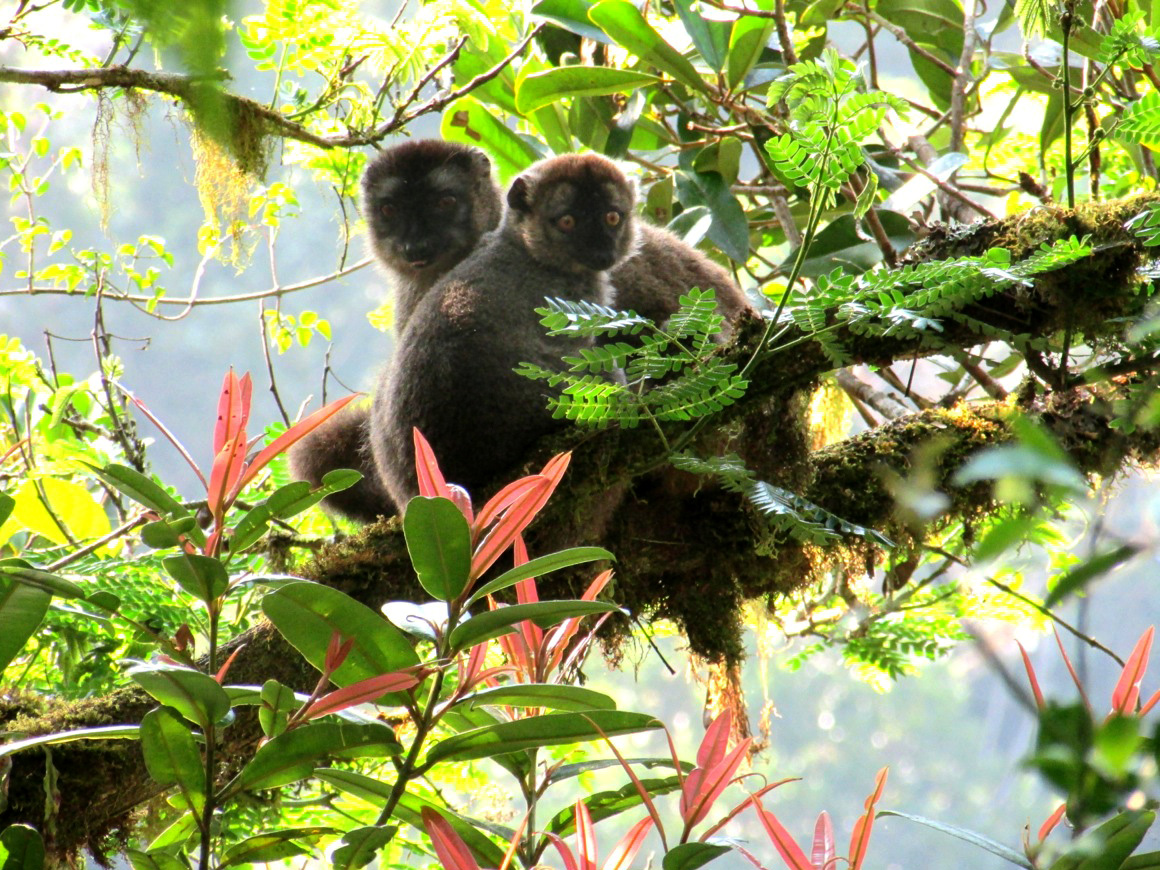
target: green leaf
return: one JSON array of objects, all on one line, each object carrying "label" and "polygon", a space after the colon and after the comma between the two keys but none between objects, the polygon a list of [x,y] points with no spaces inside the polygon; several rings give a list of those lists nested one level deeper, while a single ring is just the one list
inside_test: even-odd
[{"label": "green leaf", "polygon": [[508,633],[516,623],[529,619],[541,628],[548,628],[568,618],[591,614],[612,612],[618,610],[617,606],[608,602],[576,600],[554,600],[507,606],[485,612],[471,618],[457,626],[450,634],[449,643],[452,650],[463,650],[482,642]]},{"label": "green leaf", "polygon": [[333,851],[330,857],[330,866],[339,870],[356,870],[376,859],[378,850],[390,842],[397,831],[397,826],[365,826],[345,832],[342,838],[342,845]]},{"label": "green leaf", "polygon": [[273,494],[243,515],[232,531],[230,542],[231,552],[240,552],[258,541],[265,533],[272,519],[288,519],[310,508],[332,493],[344,490],[356,484],[362,477],[361,472],[351,469],[335,469],[325,473],[320,488],[314,489],[305,481],[294,481],[277,489]]},{"label": "green leaf", "polygon": [[164,516],[183,516],[190,513],[160,486],[146,476],[127,466],[116,464],[111,464],[101,468],[90,466],[100,479],[144,506]]},{"label": "green leaf", "polygon": [[208,604],[220,598],[229,586],[229,576],[223,564],[217,559],[194,553],[182,553],[163,558],[162,564],[168,574],[189,594]]},{"label": "green leaf", "polygon": [[467,603],[471,604],[487,596],[531,577],[538,577],[556,570],[598,560],[614,560],[615,556],[607,550],[596,547],[576,547],[535,558],[525,564],[511,569],[473,592]]},{"label": "green leaf", "polygon": [[420,583],[426,591],[436,599],[450,602],[459,596],[466,586],[470,575],[472,554],[470,528],[464,515],[450,499],[418,496],[410,500],[406,508],[403,525],[408,552]]},{"label": "green leaf", "polygon": [[1032,866],[1028,860],[1020,853],[983,835],[967,829],[908,813],[890,810],[879,811],[879,816],[895,816],[913,821],[965,841],[994,854],[1018,866],[1031,870]]},{"label": "green leaf", "polygon": [[25,739],[0,743],[0,759],[28,749],[91,739],[136,739],[140,726],[135,725],[117,725],[78,729],[37,736]]},{"label": "green leaf", "polygon": [[[470,97],[464,97],[452,104],[443,115],[440,131],[444,139],[476,146],[485,149],[494,161],[501,182],[525,170],[541,156],[530,144],[502,123],[489,109]],[[542,105],[552,101],[548,98]]]},{"label": "green leaf", "polygon": [[6,827],[0,834],[0,870],[40,870],[44,867],[45,857],[45,847],[42,837],[35,829],[23,824],[16,824]]},{"label": "green leaf", "polygon": [[659,78],[649,74],[607,67],[570,66],[529,75],[520,85],[516,95],[517,108],[525,114],[566,97],[592,96],[627,92],[659,82]]},{"label": "green leaf", "polygon": [[1154,852],[1136,854],[1128,858],[1120,865],[1119,870],[1160,870],[1160,851],[1152,851]]},{"label": "green leaf", "polygon": [[137,666],[129,671],[129,675],[150,695],[162,704],[171,707],[188,720],[205,729],[221,721],[231,710],[229,698],[222,686],[208,675],[192,669],[174,665],[158,665],[151,664]]},{"label": "green leaf", "polygon": [[12,578],[0,576],[0,673],[17,656],[29,638],[35,634],[48,610],[52,596],[42,589],[19,582]]},{"label": "green leaf", "polygon": [[681,172],[676,175],[682,204],[689,205],[705,204],[714,216],[707,235],[725,254],[738,263],[745,263],[749,255],[749,227],[746,215],[740,204],[720,174],[715,172]]},{"label": "green leaf", "polygon": [[331,758],[383,758],[401,753],[401,747],[390,727],[382,724],[353,724],[342,722],[315,722],[286,732],[262,745],[228,789],[230,795],[246,790],[275,788],[310,777],[321,761]]},{"label": "green leaf", "polygon": [[34,568],[26,560],[15,558],[0,560],[0,577],[5,577],[27,586],[39,589],[57,597],[69,599],[86,597],[85,590],[75,583],[57,575]]},{"label": "green leaf", "polygon": [[698,11],[692,10],[693,0],[674,0],[674,5],[683,25],[698,52],[715,72],[719,72],[723,69],[729,48],[730,36],[730,25],[726,22],[707,19]]},{"label": "green leaf", "polygon": [[602,0],[589,11],[589,18],[598,25],[618,44],[647,63],[670,74],[678,81],[693,89],[708,93],[708,88],[701,76],[684,56],[665,42],[646,20],[636,6],[626,0]]},{"label": "green leaf", "polygon": [[14,498],[4,493],[0,493],[0,527],[4,524],[11,514],[16,502]]},{"label": "green leaf", "polygon": [[736,89],[743,84],[745,78],[757,63],[774,29],[774,22],[767,18],[742,15],[734,21],[729,38],[726,77],[730,89]]},{"label": "green leaf", "polygon": [[340,832],[335,828],[316,826],[300,828],[271,831],[250,837],[228,849],[217,866],[220,868],[244,864],[273,862],[313,852],[313,844],[324,836]]},{"label": "green leaf", "polygon": [[[594,823],[642,806],[643,801],[635,783],[630,782],[615,791],[604,791],[586,795],[584,801]],[[682,780],[674,775],[663,779],[649,778],[639,780],[650,799],[680,790]],[[575,828],[573,807],[567,807],[556,814],[547,825],[546,831],[567,837]],[[605,759],[610,766],[619,766],[619,761],[615,759]],[[559,781],[560,768],[552,775],[551,782]],[[664,762],[671,767],[672,763],[670,759]]]},{"label": "green leaf", "polygon": [[171,709],[163,708],[150,711],[142,719],[139,736],[146,767],[151,777],[160,785],[178,787],[187,805],[194,808],[198,814],[204,813],[205,803],[205,772],[204,763],[196,742],[186,723]]},{"label": "green leaf", "polygon": [[[504,861],[504,852],[473,824],[463,817],[409,792],[400,797],[394,816],[397,820],[421,828],[421,813],[424,808],[434,809],[442,814],[484,867],[498,867]],[[392,784],[353,771],[328,768],[323,768],[316,771],[317,778],[377,807],[383,807],[393,788]]]},{"label": "green leaf", "polygon": [[1075,566],[1057,580],[1044,601],[1044,607],[1049,609],[1067,596],[1081,591],[1089,582],[1102,576],[1133,556],[1139,551],[1134,545],[1124,544],[1097,554]]},{"label": "green leaf", "polygon": [[[267,680],[260,691],[259,722],[266,737],[274,737],[284,732],[291,712],[300,705],[292,689],[272,679]],[[233,697],[233,704],[239,703],[237,698]]]},{"label": "green leaf", "polygon": [[730,851],[732,847],[704,842],[688,842],[677,845],[666,853],[662,861],[662,870],[694,870],[708,863],[718,857]]},{"label": "green leaf", "polygon": [[663,727],[661,722],[651,715],[629,712],[600,710],[587,713],[554,713],[482,727],[446,738],[428,751],[426,762],[464,761],[523,751],[532,748],[576,743]]},{"label": "green leaf", "polygon": [[545,19],[583,37],[607,44],[610,40],[603,31],[593,25],[587,15],[593,4],[587,0],[541,0],[531,8],[531,14]]},{"label": "green leaf", "polygon": [[332,634],[337,631],[345,638],[354,638],[354,644],[342,666],[332,675],[332,682],[341,686],[419,664],[419,660],[407,637],[383,617],[338,590],[307,581],[300,581],[281,586],[266,595],[262,603],[263,611],[283,636],[315,667],[322,671]]},{"label": "green leaf", "polygon": [[616,702],[606,694],[577,686],[553,684],[512,684],[475,692],[462,699],[455,706],[497,705],[527,707],[544,707],[557,710],[579,712],[591,710],[616,710]]},{"label": "green leaf", "polygon": [[189,533],[197,524],[196,518],[192,516],[185,516],[171,522],[164,519],[148,523],[142,527],[141,532],[142,541],[148,546],[154,549],[162,549],[179,546],[181,542],[181,535]]},{"label": "green leaf", "polygon": [[[138,850],[129,849],[126,853],[133,870],[189,870],[189,866],[177,858],[163,852],[150,853]],[[177,824],[183,823],[188,824],[193,817],[189,814],[180,818]]]}]

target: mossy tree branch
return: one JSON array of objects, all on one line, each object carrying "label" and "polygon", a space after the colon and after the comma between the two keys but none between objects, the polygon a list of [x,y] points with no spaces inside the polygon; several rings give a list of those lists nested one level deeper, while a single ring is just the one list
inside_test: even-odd
[{"label": "mossy tree branch", "polygon": [[[559,448],[574,450],[573,464],[562,488],[538,521],[529,546],[536,553],[578,543],[603,546],[618,554],[615,599],[640,619],[671,617],[684,629],[694,651],[736,662],[742,655],[739,613],[743,601],[790,594],[836,564],[864,564],[871,548],[864,541],[826,551],[777,538],[751,506],[727,491],[709,486],[700,490],[670,475],[639,474],[655,462],[658,443],[655,434],[643,429],[564,434],[547,440],[526,465],[532,470]],[[993,508],[988,487],[955,488],[950,477],[974,451],[1011,440],[1012,403],[988,401],[915,413],[821,450],[809,451],[801,424],[804,391],[833,367],[817,347],[801,343],[793,352],[762,357],[749,393],[706,438],[716,448],[726,436],[737,439],[765,477],[854,523],[906,535],[881,469],[906,476],[918,448],[937,436],[942,446],[935,485],[951,497],[947,518],[971,518]],[[1148,255],[1122,228],[1123,220],[1141,210],[1138,200],[1073,212],[1042,212],[976,226],[953,237],[932,237],[908,259],[974,254],[1004,240],[1017,257],[1061,236],[1092,234],[1095,256],[989,299],[978,315],[1005,329],[1045,336],[1068,327],[1091,343],[1120,339],[1125,323],[1139,318],[1148,302],[1140,290],[1136,270]],[[129,822],[132,807],[153,793],[134,743],[112,742],[94,747],[74,743],[55,748],[53,755],[63,802],[59,812],[57,848],[66,855]],[[1118,382],[1088,385],[1066,378],[1021,392],[1021,410],[1036,417],[1068,451],[1081,471],[1106,475],[1133,461],[1150,461],[1160,449],[1160,436],[1148,430],[1127,434],[1110,426]],[[390,599],[425,597],[412,574],[398,521],[384,520],[351,539],[333,545],[304,567],[303,575],[344,591],[373,608]],[[73,702],[15,699],[0,709],[5,728],[35,735],[91,725],[136,722],[153,703],[140,692],[128,688],[107,698]],[[231,682],[260,683],[271,677],[302,688],[316,679],[268,624],[250,632],[229,676]],[[848,349],[858,361],[885,363],[950,347],[969,348],[981,340],[966,327],[949,321],[936,346],[911,339],[844,337]],[[33,750],[14,756],[7,807],[0,815],[0,824],[41,822],[43,811],[44,756]],[[228,730],[222,757],[245,757],[260,734],[255,722],[242,720]],[[588,576],[542,579],[542,596],[577,595]],[[730,353],[746,360],[763,329],[756,323],[742,329]]]}]

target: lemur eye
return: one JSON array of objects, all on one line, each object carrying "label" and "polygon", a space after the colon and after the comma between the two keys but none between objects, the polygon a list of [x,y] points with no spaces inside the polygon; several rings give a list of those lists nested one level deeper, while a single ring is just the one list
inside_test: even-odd
[{"label": "lemur eye", "polygon": [[395,210],[394,206],[389,203],[384,203],[379,206],[379,213],[385,218],[390,218],[394,216]]},{"label": "lemur eye", "polygon": [[566,214],[556,220],[556,224],[559,229],[564,232],[569,232],[573,230],[575,226],[575,219],[571,214]]},{"label": "lemur eye", "polygon": [[453,195],[445,195],[438,200],[437,207],[441,210],[448,210],[454,207],[457,203],[457,198]]},{"label": "lemur eye", "polygon": [[621,219],[620,213],[616,211],[608,211],[605,216],[606,223],[610,226],[616,227],[620,223]]}]

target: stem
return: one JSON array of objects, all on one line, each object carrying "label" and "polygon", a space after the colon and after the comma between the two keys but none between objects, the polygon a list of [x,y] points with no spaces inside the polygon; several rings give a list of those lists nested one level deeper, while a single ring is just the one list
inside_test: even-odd
[{"label": "stem", "polygon": [[212,828],[211,821],[215,811],[214,770],[216,765],[215,752],[216,732],[211,723],[205,730],[204,736],[206,745],[205,766],[205,791],[206,801],[202,817],[199,824],[201,835],[199,865],[200,870],[209,870],[212,841],[211,832]]},{"label": "stem", "polygon": [[1061,18],[1062,40],[1062,75],[1063,91],[1065,170],[1068,208],[1075,209],[1074,163],[1072,154],[1073,144],[1073,135],[1072,128],[1074,113],[1076,107],[1071,98],[1070,69],[1069,56],[1070,30],[1073,18],[1072,1],[1068,0]]},{"label": "stem", "polygon": [[[416,733],[406,757],[398,769],[395,783],[375,824],[381,826],[386,824],[391,818],[395,809],[406,790],[406,786],[418,768],[418,758],[427,735],[434,724],[434,712],[436,708],[445,672],[441,668],[435,674],[427,701],[424,706],[422,717],[416,721]],[[447,632],[449,634],[453,621],[449,619]]]}]

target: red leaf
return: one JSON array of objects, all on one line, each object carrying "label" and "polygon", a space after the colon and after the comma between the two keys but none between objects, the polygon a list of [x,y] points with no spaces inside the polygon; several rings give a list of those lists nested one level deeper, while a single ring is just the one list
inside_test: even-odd
[{"label": "red leaf", "polygon": [[1160,700],[1160,690],[1159,690],[1151,696],[1148,701],[1143,704],[1140,709],[1139,714],[1141,717],[1147,714]]},{"label": "red leaf", "polygon": [[[737,769],[745,758],[753,738],[745,738],[717,764],[707,769],[697,768],[689,775],[682,793],[681,810],[686,832],[700,822],[708,813],[713,803],[731,782]],[[700,770],[706,771],[694,790],[689,787],[695,775]],[[686,804],[685,795],[692,795],[691,800]]]},{"label": "red leaf", "polygon": [[348,404],[358,398],[359,394],[353,394],[330,403],[289,428],[258,453],[238,482],[234,495],[250,482],[271,460],[339,412]]},{"label": "red leaf", "polygon": [[828,814],[824,811],[819,814],[815,827],[814,838],[811,856],[813,863],[814,870],[830,870],[834,865],[836,857],[836,850],[832,825]]},{"label": "red leaf", "polygon": [[1039,709],[1043,709],[1045,705],[1045,701],[1041,690],[1038,683],[1037,677],[1028,655],[1021,643],[1017,639],[1016,643],[1019,648],[1037,706]]},{"label": "red leaf", "polygon": [[342,665],[353,646],[355,638],[353,636],[344,642],[340,632],[334,631],[331,636],[325,657],[324,666],[328,675],[333,673]]},{"label": "red leaf", "polygon": [[888,771],[888,767],[884,767],[877,773],[875,788],[865,801],[866,813],[856,821],[850,841],[849,864],[850,870],[859,870],[868,848],[875,816],[874,808],[884,789]]},{"label": "red leaf", "polygon": [[473,539],[477,539],[507,508],[525,494],[528,489],[539,484],[540,475],[533,475],[518,479],[506,485],[483,506],[476,518],[472,529]]},{"label": "red leaf", "polygon": [[470,575],[473,580],[479,578],[513,542],[532,521],[543,504],[540,497],[543,492],[550,489],[551,483],[548,479],[535,476],[536,486],[530,488],[513,504],[509,507],[480,544],[473,555]]},{"label": "red leaf", "polygon": [[213,451],[215,455],[219,454],[227,441],[236,437],[238,432],[244,429],[248,421],[252,388],[250,376],[248,372],[239,380],[231,367],[224,377],[219,398],[213,443]]},{"label": "red leaf", "polygon": [[312,719],[342,710],[355,705],[376,699],[387,693],[414,688],[422,678],[411,671],[400,671],[380,675],[362,680],[324,695],[311,705],[305,715],[305,719]]},{"label": "red leaf", "polygon": [[479,870],[479,866],[467,846],[442,815],[427,806],[421,810],[422,821],[441,864],[444,870]]},{"label": "red leaf", "polygon": [[717,765],[723,759],[727,751],[732,725],[732,715],[730,710],[726,709],[716,717],[707,729],[698,750],[697,757],[697,766],[707,768]]},{"label": "red leaf", "polygon": [[415,452],[415,463],[417,479],[420,495],[428,497],[442,497],[451,499],[452,497],[433,451],[429,444],[418,428],[413,428],[413,440]]},{"label": "red leaf", "polygon": [[565,870],[579,870],[576,860],[567,844],[557,835],[546,831],[545,834],[556,848],[565,866]]},{"label": "red leaf", "polygon": [[214,676],[214,680],[220,685],[224,684],[224,680],[228,672],[230,667],[240,652],[244,649],[247,644],[243,643],[236,647]]},{"label": "red leaf", "polygon": [[1154,626],[1149,626],[1138,640],[1123,669],[1112,695],[1112,709],[1123,715],[1134,714],[1139,695],[1139,685],[1147,669],[1150,651],[1155,631]]},{"label": "red leaf", "polygon": [[626,870],[641,847],[653,823],[652,819],[646,816],[635,824],[615,845],[600,870]]},{"label": "red leaf", "polygon": [[1066,803],[1061,803],[1057,809],[1047,818],[1041,826],[1038,832],[1038,840],[1041,844],[1045,839],[1058,824],[1063,817],[1066,810]]},{"label": "red leaf", "polygon": [[597,844],[591,817],[583,800],[579,799],[574,803],[574,823],[576,831],[576,844],[581,870],[596,870]]},{"label": "red leaf", "polygon": [[1092,708],[1081,681],[1063,645],[1057,629],[1052,625],[1053,631],[1059,649],[1066,666],[1086,708],[1090,712]]},{"label": "red leaf", "polygon": [[228,494],[241,477],[244,468],[245,448],[245,434],[243,430],[238,437],[227,440],[215,457],[208,486],[207,501],[208,510],[215,517],[221,516],[232,500]]},{"label": "red leaf", "polygon": [[794,870],[813,870],[810,861],[788,832],[772,812],[765,810],[758,799],[756,803],[758,816],[772,843],[787,866]]},{"label": "red leaf", "polygon": [[715,821],[713,825],[704,831],[698,838],[702,842],[706,841],[729,823],[736,816],[745,810],[750,804],[754,804],[762,796],[772,790],[790,782],[800,781],[800,777],[790,777],[776,782],[767,784],[738,804],[725,815]]}]

